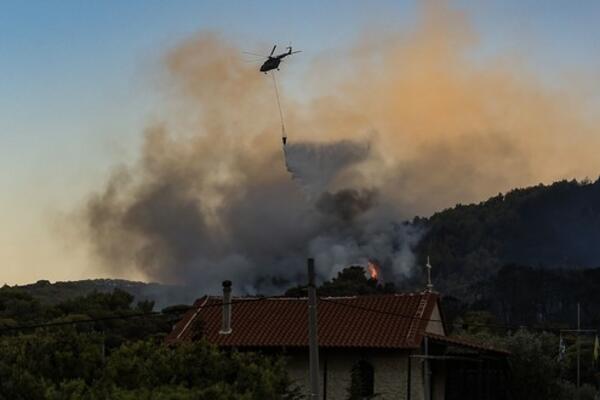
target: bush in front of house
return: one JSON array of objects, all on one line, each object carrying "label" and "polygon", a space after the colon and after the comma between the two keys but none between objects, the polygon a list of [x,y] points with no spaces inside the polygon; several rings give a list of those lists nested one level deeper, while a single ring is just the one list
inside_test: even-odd
[{"label": "bush in front of house", "polygon": [[33,334],[0,338],[0,400],[38,399],[59,400],[81,399],[86,400],[170,399],[175,400],[258,400],[293,399],[298,398],[297,393],[291,386],[284,363],[281,359],[248,352],[244,353],[222,351],[202,341],[167,347],[160,341],[148,340],[125,343],[109,354],[103,356],[101,337],[97,334],[78,333],[73,328]]},{"label": "bush in front of house", "polygon": [[[297,392],[292,389],[282,360],[254,353],[241,353],[220,351],[202,341],[170,347],[164,346],[163,337],[171,328],[176,312],[146,317],[101,320],[106,317],[139,315],[153,311],[152,302],[134,302],[133,296],[118,289],[110,293],[91,293],[85,296],[53,304],[43,304],[25,292],[14,288],[1,288],[0,294],[0,400],[140,400],[185,400],[222,399],[233,400],[294,399]],[[66,322],[80,321],[75,325],[13,330],[14,326],[28,326],[44,323]]]}]

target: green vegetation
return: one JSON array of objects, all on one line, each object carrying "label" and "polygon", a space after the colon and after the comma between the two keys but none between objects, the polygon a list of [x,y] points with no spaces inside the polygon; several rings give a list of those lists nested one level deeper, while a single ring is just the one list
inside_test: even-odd
[{"label": "green vegetation", "polygon": [[[350,266],[341,271],[330,281],[326,281],[318,288],[320,296],[337,296],[360,295],[378,294],[387,293],[394,293],[397,291],[395,285],[391,283],[383,285],[378,284],[377,280],[368,278],[366,276],[364,268],[360,266]],[[306,288],[302,286],[297,286],[286,291],[285,296],[300,297],[307,295]]]},{"label": "green vegetation", "polygon": [[595,370],[592,366],[592,350],[589,344],[582,349],[582,386],[578,391],[575,384],[576,358],[576,349],[573,338],[569,338],[570,344],[563,358],[559,358],[559,337],[553,333],[541,331],[534,332],[523,329],[501,335],[491,334],[489,330],[477,328],[477,333],[471,334],[461,333],[465,337],[474,338],[500,348],[510,351],[511,355],[509,359],[511,376],[509,383],[512,396],[517,399],[540,400],[570,400],[574,399],[587,400],[593,400],[598,392],[595,387]]},{"label": "green vegetation", "polygon": [[[422,226],[426,232],[417,249],[419,264],[423,264],[428,254],[431,258],[435,286],[442,293],[445,315],[457,334],[484,338],[513,352],[511,358],[515,398],[542,399],[593,399],[600,377],[592,359],[593,336],[581,338],[582,359],[582,382],[587,383],[577,394],[573,383],[576,379],[576,348],[574,336],[564,335],[566,353],[560,362],[558,356],[559,330],[576,327],[577,303],[581,303],[582,326],[589,329],[599,328],[600,316],[597,311],[600,306],[600,230],[600,179],[594,182],[561,181],[548,186],[541,185],[500,194],[480,204],[462,205],[437,213],[429,218],[415,218],[413,224]],[[418,273],[410,284],[414,288],[422,287],[423,277]],[[528,326],[530,331],[522,330],[518,326]],[[486,328],[481,325],[498,326],[494,328]]]},{"label": "green vegetation", "polygon": [[222,352],[203,342],[184,344],[170,348],[157,341],[150,340],[130,342],[105,355],[102,336],[96,333],[86,334],[79,333],[72,329],[63,329],[53,332],[48,332],[4,338],[0,343],[0,398],[7,399],[180,399],[216,400],[223,399],[279,399],[284,396],[293,397],[282,361],[250,353]]},{"label": "green vegetation", "polygon": [[[116,289],[111,293],[102,293],[94,292],[89,295],[65,301],[55,305],[44,304],[27,293],[17,288],[3,287],[0,291],[0,331],[4,330],[4,336],[14,333],[8,329],[18,326],[25,326],[51,322],[64,322],[82,320],[99,319],[116,316],[130,316],[151,312],[155,304],[148,301],[142,301],[135,303],[132,295],[122,290]],[[101,332],[105,337],[105,342],[109,349],[116,348],[126,341],[142,339],[156,335],[163,335],[170,330],[174,319],[177,315],[169,316],[165,315],[149,318],[127,318],[85,323],[81,323],[77,325],[78,332]],[[13,334],[24,332],[20,330]]]},{"label": "green vegetation", "polygon": [[193,291],[185,287],[155,283],[150,283],[131,281],[119,279],[91,279],[87,280],[82,280],[50,283],[48,280],[40,280],[36,283],[12,287],[30,295],[41,303],[48,305],[55,305],[70,299],[82,297],[94,292],[106,293],[110,293],[117,289],[125,291],[133,295],[136,300],[151,300],[156,302],[158,306],[163,307],[173,304],[178,304],[180,303],[189,304],[195,300]]},{"label": "green vegetation", "polygon": [[461,205],[435,214],[429,218],[415,218],[413,224],[422,226],[426,232],[417,249],[419,264],[423,265],[427,254],[431,257],[437,287],[444,293],[471,302],[478,298],[482,292],[480,283],[494,277],[502,266],[509,264],[525,265],[545,269],[572,269],[600,267],[600,203],[600,180],[593,182],[561,181],[548,186],[540,185],[524,189],[519,189],[493,197],[479,204]]},{"label": "green vegetation", "polygon": [[151,312],[153,303],[145,301],[134,303],[132,295],[118,289],[110,293],[94,293],[53,305],[45,305],[21,290],[5,287],[0,290],[0,400],[68,400],[83,399],[96,400],[115,399],[238,400],[297,398],[296,390],[292,390],[282,360],[253,353],[222,352],[202,341],[170,347],[164,345],[163,338],[177,318],[176,313],[149,317],[139,317],[80,323],[63,327],[11,330],[7,328],[41,323],[97,319],[116,315],[129,316]]}]

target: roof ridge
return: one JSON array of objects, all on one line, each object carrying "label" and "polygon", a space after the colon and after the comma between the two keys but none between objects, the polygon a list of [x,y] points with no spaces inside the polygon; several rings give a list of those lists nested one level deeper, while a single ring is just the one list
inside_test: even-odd
[{"label": "roof ridge", "polygon": [[187,329],[193,321],[198,315],[203,306],[208,302],[208,296],[206,296],[206,298],[203,303],[198,306],[192,315],[181,329],[176,336],[176,339],[180,339],[181,336]]},{"label": "roof ridge", "polygon": [[[388,294],[323,297],[319,312],[319,327],[320,345],[324,347],[348,347],[393,348],[397,349],[418,348],[423,332],[424,323],[421,318],[428,315],[437,297],[433,295],[420,293],[397,293]],[[233,332],[229,335],[220,335],[219,330],[222,320],[222,296],[203,296],[182,318],[174,330],[165,340],[169,343],[196,340],[199,334],[218,346],[249,347],[282,347],[307,346],[306,325],[307,299],[295,297],[239,297],[233,299]],[[193,330],[194,323],[202,319],[202,329],[200,333]],[[364,310],[357,313],[347,306]],[[397,313],[398,318],[390,318]]]},{"label": "roof ridge", "polygon": [[[331,299],[352,299],[372,297],[422,297],[431,295],[431,293],[419,292],[404,292],[402,293],[383,293],[367,294],[332,296],[319,296],[320,298]],[[306,296],[299,297],[289,296],[233,296],[232,299],[239,300],[257,300],[261,299],[268,300],[305,300],[309,298]],[[198,301],[205,297],[206,297],[210,300],[218,300],[222,299],[222,295],[208,295],[195,300]]]}]

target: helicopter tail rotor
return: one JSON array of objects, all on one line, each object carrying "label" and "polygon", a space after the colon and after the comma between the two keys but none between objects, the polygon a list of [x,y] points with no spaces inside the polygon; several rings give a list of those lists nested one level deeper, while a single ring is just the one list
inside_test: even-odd
[{"label": "helicopter tail rotor", "polygon": [[285,48],[288,50],[287,55],[291,55],[294,54],[302,52],[300,51],[302,50],[297,51],[293,51],[292,43],[291,41],[287,44],[289,45]]}]

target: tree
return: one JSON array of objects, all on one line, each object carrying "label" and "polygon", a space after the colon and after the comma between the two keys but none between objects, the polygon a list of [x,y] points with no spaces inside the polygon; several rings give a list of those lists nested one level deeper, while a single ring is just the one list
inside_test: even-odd
[{"label": "tree", "polygon": [[[558,346],[559,338],[554,334],[547,332],[531,332],[523,329],[503,336],[492,336],[488,333],[481,333],[475,336],[478,340],[483,340],[497,347],[508,350],[511,354],[509,358],[511,377],[509,383],[513,397],[517,399],[540,400],[573,400],[574,387],[564,379],[566,365],[558,360]],[[581,389],[582,396],[589,396],[590,391],[595,393],[595,389],[589,386]]]},{"label": "tree", "polygon": [[288,376],[283,359],[259,354],[222,351],[202,341],[167,347],[161,341],[149,340],[132,342],[124,344],[110,354],[105,361],[101,352],[102,346],[97,334],[80,333],[71,329],[58,332],[2,338],[0,342],[0,400],[49,399],[53,400],[76,399],[104,400],[113,399],[201,399],[255,400],[295,399],[299,397]]},{"label": "tree", "polygon": [[[330,281],[326,281],[317,289],[320,296],[337,296],[360,295],[391,293],[397,292],[394,284],[390,283],[383,285],[379,284],[376,279],[367,278],[365,269],[361,266],[350,266],[341,271]],[[286,291],[286,295],[295,297],[306,296],[306,292],[302,287],[298,286],[290,289]]]},{"label": "tree", "polygon": [[[200,400],[207,399],[224,400],[293,399],[298,397],[289,379],[282,359],[259,354],[221,351],[201,341],[170,347],[165,346],[160,335],[171,330],[172,322],[170,317],[152,315],[140,317],[81,323],[70,326],[11,331],[0,337],[0,400],[29,400],[33,399],[68,400],[149,399]],[[108,293],[94,293],[53,305],[44,306],[27,294],[15,288],[1,288],[0,293],[0,325],[6,327],[44,322],[85,321],[98,318],[146,313],[154,309],[151,302],[135,302],[132,295],[119,290]],[[174,312],[185,310],[175,307],[169,310]]]}]

